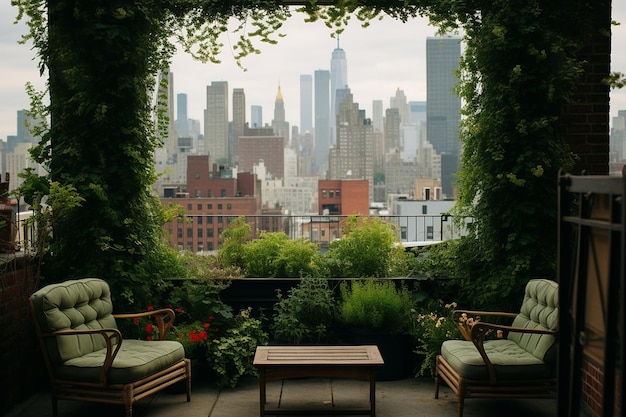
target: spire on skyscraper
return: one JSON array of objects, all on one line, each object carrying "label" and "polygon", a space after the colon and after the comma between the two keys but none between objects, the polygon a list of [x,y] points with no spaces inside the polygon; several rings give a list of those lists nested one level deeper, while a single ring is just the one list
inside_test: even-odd
[{"label": "spire on skyscraper", "polygon": [[276,100],[283,100],[283,98],[280,86],[280,82],[278,82],[278,88],[276,98]]}]

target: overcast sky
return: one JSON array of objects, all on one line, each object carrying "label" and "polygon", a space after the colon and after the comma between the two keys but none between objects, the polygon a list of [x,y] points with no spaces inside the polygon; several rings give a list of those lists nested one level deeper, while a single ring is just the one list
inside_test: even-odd
[{"label": "overcast sky", "polygon": [[[174,75],[174,94],[186,93],[188,97],[188,117],[202,121],[206,102],[206,86],[213,81],[228,81],[230,97],[234,88],[243,88],[246,96],[246,119],[250,121],[250,105],[263,106],[263,123],[270,123],[273,117],[274,104],[279,83],[285,103],[286,119],[293,125],[299,125],[299,79],[301,74],[311,74],[320,69],[329,70],[332,51],[337,47],[337,40],[330,37],[330,31],[321,23],[303,23],[303,15],[295,14],[280,30],[287,36],[280,39],[277,45],[260,44],[261,54],[244,58],[243,65],[247,68],[245,72],[235,65],[228,43],[228,37],[224,39],[225,46],[221,56],[222,64],[200,64],[184,54],[179,54],[174,58],[171,69]],[[345,51],[347,62],[348,84],[356,102],[371,118],[371,102],[376,99],[382,100],[385,109],[398,88],[403,90],[409,101],[426,101],[426,38],[435,34],[435,29],[424,19],[413,19],[405,24],[386,17],[383,21],[375,21],[368,29],[362,29],[355,18],[340,39],[340,47]],[[29,106],[24,86],[29,81],[42,89],[45,83],[39,76],[33,50],[29,46],[16,44],[26,29],[23,24],[12,25],[17,11],[4,0],[0,6],[0,140],[17,133],[16,112]],[[612,71],[626,72],[626,2],[614,1],[613,20],[625,23],[613,28]],[[611,97],[611,115],[615,116],[618,109],[626,109],[626,88],[613,91]]]}]

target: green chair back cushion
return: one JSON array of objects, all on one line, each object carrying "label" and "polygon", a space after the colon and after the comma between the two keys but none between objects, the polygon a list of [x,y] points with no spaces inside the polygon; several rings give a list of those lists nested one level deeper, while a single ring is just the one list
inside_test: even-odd
[{"label": "green chair back cushion", "polygon": [[[76,279],[46,286],[33,294],[31,300],[37,323],[42,333],[50,333],[58,330],[117,328],[115,320],[112,314],[113,309],[109,285],[104,281],[97,278]],[[71,335],[45,338],[47,352],[52,364],[59,364],[71,359],[78,358],[105,348],[104,339],[99,335]]]},{"label": "green chair back cushion", "polygon": [[[519,313],[512,323],[513,327],[549,330],[557,330],[558,326],[558,283],[545,279],[535,279],[529,281],[525,289],[525,295]],[[546,335],[510,332],[508,338],[526,351],[545,363],[556,363],[555,335]]]}]

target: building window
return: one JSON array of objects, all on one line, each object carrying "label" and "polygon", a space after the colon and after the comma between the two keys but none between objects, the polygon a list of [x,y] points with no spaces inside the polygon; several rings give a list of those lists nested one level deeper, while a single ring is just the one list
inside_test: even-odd
[{"label": "building window", "polygon": [[330,199],[334,198],[334,192],[335,191],[331,190],[329,192],[329,198],[332,198]]},{"label": "building window", "polygon": [[193,242],[187,242],[187,248],[190,252],[193,251]]},{"label": "building window", "polygon": [[232,210],[232,204],[228,203],[227,206],[227,210]]},{"label": "building window", "polygon": [[322,190],[322,197],[324,200],[327,196],[327,190]]},{"label": "building window", "polygon": [[434,236],[434,230],[433,226],[427,226],[426,231],[426,239],[429,240],[433,240]]},{"label": "building window", "polygon": [[223,231],[221,227],[219,227],[218,230],[218,237],[221,236],[222,232]]},{"label": "building window", "polygon": [[208,250],[213,250],[214,248],[213,242],[208,242]]},{"label": "building window", "polygon": [[198,252],[202,252],[204,250],[204,246],[203,243],[198,243],[198,248],[197,246]]},{"label": "building window", "polygon": [[220,223],[220,226],[223,222],[223,216],[217,216],[217,221],[219,225]]},{"label": "building window", "polygon": [[198,188],[196,191],[195,189],[195,196],[197,197],[201,197],[201,192]]},{"label": "building window", "polygon": [[221,189],[221,197],[225,197],[227,196],[226,189]]},{"label": "building window", "polygon": [[202,238],[203,236],[203,230],[202,228],[198,228],[197,231],[197,236],[198,238]]},{"label": "building window", "polygon": [[207,219],[207,224],[213,224],[213,216],[208,216]]},{"label": "building window", "polygon": [[219,210],[222,210],[223,208],[223,206],[220,202],[217,206],[218,211]]},{"label": "building window", "polygon": [[177,232],[177,236],[178,238],[182,238],[183,236],[183,230],[182,228],[178,228]]},{"label": "building window", "polygon": [[427,214],[427,205],[422,205],[422,214]]},{"label": "building window", "polygon": [[401,226],[400,230],[401,234],[401,241],[406,241],[407,239],[407,227],[405,226]]},{"label": "building window", "polygon": [[187,210],[190,211],[192,210],[192,204],[190,203],[191,204],[187,204]]},{"label": "building window", "polygon": [[187,236],[188,238],[192,238],[193,236],[193,229],[189,228],[187,230]]},{"label": "building window", "polygon": [[177,246],[178,251],[182,251],[184,248],[183,244],[180,241],[179,243],[178,241]]},{"label": "building window", "polygon": [[208,210],[212,210],[213,209],[213,205],[212,204],[208,204],[207,206]]},{"label": "building window", "polygon": [[336,198],[340,198],[340,190],[336,190],[335,193]]},{"label": "building window", "polygon": [[200,172],[195,172],[195,179],[200,179],[201,175],[200,176]]},{"label": "building window", "polygon": [[210,228],[211,229],[207,229],[207,237],[209,238],[213,238],[214,236],[214,229]]},{"label": "building window", "polygon": [[322,238],[326,236],[326,229],[321,229],[321,236]]},{"label": "building window", "polygon": [[208,189],[207,195],[210,199],[212,196],[212,190],[210,189]]},{"label": "building window", "polygon": [[198,216],[197,219],[197,224],[203,224],[203,218],[202,216]]},{"label": "building window", "polygon": [[[197,204],[197,210],[200,211],[202,210],[202,204]],[[199,193],[199,190],[198,191]]]}]

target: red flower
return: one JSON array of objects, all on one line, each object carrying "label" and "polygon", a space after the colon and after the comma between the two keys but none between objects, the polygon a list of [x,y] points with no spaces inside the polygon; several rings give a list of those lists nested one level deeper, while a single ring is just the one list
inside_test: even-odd
[{"label": "red flower", "polygon": [[183,312],[183,309],[180,307],[179,307],[175,309],[176,313],[180,313],[179,314]]},{"label": "red flower", "polygon": [[198,335],[201,340],[206,340],[208,337],[207,332],[203,330],[201,331],[200,331]]},{"label": "red flower", "polygon": [[203,325],[204,329],[207,329],[211,327],[211,324],[210,323],[206,323]]},{"label": "red flower", "polygon": [[151,323],[149,323],[147,324],[145,329],[146,333],[151,334],[153,333],[153,324]]},{"label": "red flower", "polygon": [[189,331],[189,337],[191,342],[198,342],[201,340],[198,334],[196,334],[196,332],[192,330],[193,331]]},{"label": "red flower", "polygon": [[213,315],[209,315],[208,319],[211,321],[213,321],[215,317]]},{"label": "red flower", "polygon": [[136,325],[140,324],[139,323],[139,319],[140,318],[137,317],[133,318],[133,323]]},{"label": "red flower", "polygon": [[153,311],[154,309],[154,307],[150,305],[147,307],[147,311]]}]

